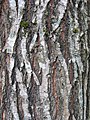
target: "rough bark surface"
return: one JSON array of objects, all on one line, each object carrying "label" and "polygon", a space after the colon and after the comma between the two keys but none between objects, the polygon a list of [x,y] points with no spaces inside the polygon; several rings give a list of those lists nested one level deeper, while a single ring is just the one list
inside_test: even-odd
[{"label": "rough bark surface", "polygon": [[0,120],[90,120],[90,1],[88,0],[0,0]]}]

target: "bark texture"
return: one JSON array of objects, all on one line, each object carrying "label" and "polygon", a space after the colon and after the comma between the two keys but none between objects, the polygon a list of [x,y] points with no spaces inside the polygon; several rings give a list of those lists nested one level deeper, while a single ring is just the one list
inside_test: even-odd
[{"label": "bark texture", "polygon": [[0,120],[90,120],[90,0],[0,0]]}]

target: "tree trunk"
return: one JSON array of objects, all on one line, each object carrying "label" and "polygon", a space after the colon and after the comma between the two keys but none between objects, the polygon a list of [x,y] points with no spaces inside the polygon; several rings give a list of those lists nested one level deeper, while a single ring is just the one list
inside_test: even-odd
[{"label": "tree trunk", "polygon": [[90,120],[90,0],[0,0],[0,120]]}]

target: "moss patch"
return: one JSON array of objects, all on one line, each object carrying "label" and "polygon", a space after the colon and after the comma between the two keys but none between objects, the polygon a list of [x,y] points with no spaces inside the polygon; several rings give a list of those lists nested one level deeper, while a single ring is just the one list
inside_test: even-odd
[{"label": "moss patch", "polygon": [[78,33],[79,31],[79,29],[78,28],[74,28],[73,31],[73,33]]},{"label": "moss patch", "polygon": [[21,21],[20,26],[21,24],[21,28],[22,26],[25,30],[29,25],[28,21]]}]

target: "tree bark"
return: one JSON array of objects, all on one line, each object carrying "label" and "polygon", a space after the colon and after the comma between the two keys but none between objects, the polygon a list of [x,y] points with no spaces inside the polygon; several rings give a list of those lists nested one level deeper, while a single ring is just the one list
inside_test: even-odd
[{"label": "tree bark", "polygon": [[90,0],[24,0],[1,0],[0,3],[0,120],[90,120],[90,33]]}]

